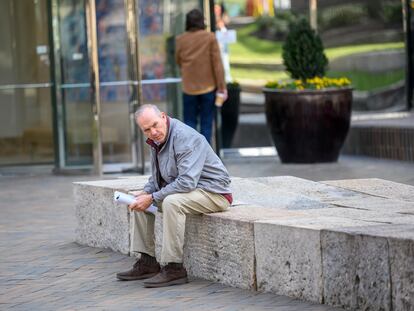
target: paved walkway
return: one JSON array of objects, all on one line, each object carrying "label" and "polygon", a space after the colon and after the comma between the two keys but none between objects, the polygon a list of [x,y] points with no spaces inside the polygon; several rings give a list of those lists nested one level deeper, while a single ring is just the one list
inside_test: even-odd
[{"label": "paved walkway", "polygon": [[[65,177],[46,174],[40,169],[33,175],[27,175],[20,170],[15,176],[10,169],[0,173],[0,310],[190,310],[275,310],[280,311],[297,310],[310,311],[335,309],[325,306],[317,305],[267,293],[255,293],[201,280],[194,280],[186,285],[157,289],[144,289],[140,281],[132,282],[120,282],[115,279],[115,273],[130,267],[135,262],[132,258],[105,250],[81,246],[74,243],[74,229],[76,225],[73,207],[71,181],[95,179],[93,177],[77,176]],[[378,161],[369,159],[346,157],[336,164],[312,165],[282,165],[272,158],[225,160],[232,175],[246,176],[291,175],[306,177],[314,180],[359,177],[385,177],[391,180],[407,182],[414,185],[414,165],[390,161]]]}]

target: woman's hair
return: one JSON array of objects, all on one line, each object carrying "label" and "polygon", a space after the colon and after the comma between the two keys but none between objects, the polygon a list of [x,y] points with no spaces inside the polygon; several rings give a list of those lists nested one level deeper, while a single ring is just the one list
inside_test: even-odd
[{"label": "woman's hair", "polygon": [[186,31],[203,30],[207,27],[206,26],[204,22],[204,17],[201,11],[197,9],[193,9],[186,14],[186,25],[185,29]]}]

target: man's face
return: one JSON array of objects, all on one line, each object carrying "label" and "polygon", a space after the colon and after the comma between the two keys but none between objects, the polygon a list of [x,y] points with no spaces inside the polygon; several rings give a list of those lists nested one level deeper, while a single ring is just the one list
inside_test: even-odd
[{"label": "man's face", "polygon": [[162,143],[165,142],[167,135],[167,117],[163,111],[159,116],[155,111],[151,109],[145,109],[140,116],[136,120],[138,125],[141,129],[146,137],[158,143]]}]

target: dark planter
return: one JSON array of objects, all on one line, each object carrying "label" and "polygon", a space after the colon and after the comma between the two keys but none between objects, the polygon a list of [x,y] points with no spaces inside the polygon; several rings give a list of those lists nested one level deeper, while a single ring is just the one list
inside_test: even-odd
[{"label": "dark planter", "polygon": [[268,126],[279,156],[283,163],[304,163],[333,162],[337,160],[350,126],[350,121],[352,101],[352,88],[343,88],[339,89],[299,91],[289,90],[264,89],[266,116]]},{"label": "dark planter", "polygon": [[229,84],[227,87],[228,93],[228,98],[223,104],[221,109],[222,123],[222,148],[230,148],[232,143],[233,138],[238,125],[239,112],[240,106],[240,94],[241,90],[240,86],[236,85]]}]

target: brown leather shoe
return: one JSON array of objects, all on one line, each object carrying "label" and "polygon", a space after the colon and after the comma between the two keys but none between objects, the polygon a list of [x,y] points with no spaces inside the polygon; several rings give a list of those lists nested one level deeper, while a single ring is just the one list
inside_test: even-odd
[{"label": "brown leather shoe", "polygon": [[155,276],[151,278],[144,281],[144,287],[151,288],[162,287],[181,284],[188,283],[187,272],[182,263],[170,263],[163,267],[160,272]]},{"label": "brown leather shoe", "polygon": [[142,254],[140,259],[135,263],[132,269],[124,272],[118,273],[116,274],[117,279],[125,281],[138,280],[147,279],[152,277],[156,275],[160,272],[160,264],[156,261],[155,257],[152,257],[146,254]]}]

